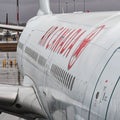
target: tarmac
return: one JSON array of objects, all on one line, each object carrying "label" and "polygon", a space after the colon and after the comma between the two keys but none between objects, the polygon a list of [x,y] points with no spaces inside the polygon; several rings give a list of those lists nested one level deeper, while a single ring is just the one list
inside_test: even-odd
[{"label": "tarmac", "polygon": [[[0,52],[0,84],[15,84],[13,85],[19,84],[18,77],[18,69],[16,59],[16,52]],[[5,113],[1,113],[0,116],[0,120],[24,120],[22,119]],[[22,77],[20,77],[20,80],[22,80]]]}]

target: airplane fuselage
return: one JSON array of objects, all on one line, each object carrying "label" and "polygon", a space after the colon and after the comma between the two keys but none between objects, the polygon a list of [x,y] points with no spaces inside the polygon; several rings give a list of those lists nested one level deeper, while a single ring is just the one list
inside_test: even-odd
[{"label": "airplane fuselage", "polygon": [[45,111],[47,118],[51,120],[119,120],[120,116],[119,114],[120,108],[119,95],[120,63],[119,65],[120,57],[120,34],[119,36],[120,23],[119,21],[120,17],[119,12],[110,12],[106,13],[80,13],[57,15],[52,15],[38,16],[32,19],[28,22],[27,26],[23,32],[19,41],[17,50],[18,56],[18,64],[23,76],[28,79],[22,83],[26,86],[29,81],[33,81],[35,90],[38,96],[39,102],[42,106],[43,111]]}]

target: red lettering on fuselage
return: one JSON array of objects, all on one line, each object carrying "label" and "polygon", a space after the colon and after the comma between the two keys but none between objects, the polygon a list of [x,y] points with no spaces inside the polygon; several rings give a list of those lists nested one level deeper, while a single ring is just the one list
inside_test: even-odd
[{"label": "red lettering on fuselage", "polygon": [[68,69],[70,69],[77,60],[80,55],[82,52],[87,46],[90,42],[91,41],[98,35],[105,26],[106,25],[103,25],[99,27],[92,31],[83,41],[79,44],[77,48],[74,52],[70,59],[68,66]]},{"label": "red lettering on fuselage", "polygon": [[60,28],[62,29],[58,29],[60,30],[53,34],[55,35],[52,37],[51,38],[48,42],[46,46],[47,49],[51,49],[54,53],[57,46],[62,39],[62,37],[66,35],[66,33],[70,30],[67,28]]},{"label": "red lettering on fuselage", "polygon": [[51,27],[45,34],[41,39],[40,44],[40,45],[45,46],[45,48],[57,53],[62,55],[66,57],[67,57],[74,46],[75,44],[85,32],[85,29],[84,31],[81,29],[71,29],[63,27]]},{"label": "red lettering on fuselage", "polygon": [[64,53],[64,57],[65,55],[67,57],[75,44],[85,32],[86,31],[82,31],[81,29],[77,30],[75,33],[74,32],[68,40],[66,40],[66,42],[63,46],[60,52],[60,54]]},{"label": "red lettering on fuselage", "polygon": [[[63,27],[54,26],[50,28],[41,39],[40,41],[40,45],[56,53],[63,55],[64,57],[68,57],[71,51],[77,42],[80,40],[81,36],[83,36],[86,31],[87,30],[79,29],[72,29],[64,27]],[[72,67],[79,57],[82,52],[87,46],[101,31],[105,26],[106,25],[101,25],[103,26],[98,27],[95,29],[84,39],[83,40],[77,47],[76,50],[75,50],[70,58],[68,65],[68,70]]]},{"label": "red lettering on fuselage", "polygon": [[52,33],[53,35],[54,31],[55,31],[59,28],[55,26],[52,26],[43,36],[41,39],[40,44],[40,45],[44,46],[46,44],[47,40],[51,35]]}]

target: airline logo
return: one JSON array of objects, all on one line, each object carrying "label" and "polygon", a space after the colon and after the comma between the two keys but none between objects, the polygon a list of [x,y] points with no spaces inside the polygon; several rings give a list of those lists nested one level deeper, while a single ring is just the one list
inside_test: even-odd
[{"label": "airline logo", "polygon": [[[52,26],[42,37],[39,43],[39,44],[47,49],[51,50],[51,51],[61,55],[67,58],[70,54],[71,51],[75,45],[86,32],[87,31],[80,28],[81,29],[72,29],[64,27]],[[82,42],[77,46],[75,50],[72,54],[68,63],[68,69],[69,71],[78,59],[80,55],[82,52],[93,39],[105,28],[105,25],[102,25],[96,28],[82,40]]]}]

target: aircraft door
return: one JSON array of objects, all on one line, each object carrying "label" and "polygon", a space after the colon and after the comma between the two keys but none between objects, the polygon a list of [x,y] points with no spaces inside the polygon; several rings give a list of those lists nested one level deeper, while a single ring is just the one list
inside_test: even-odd
[{"label": "aircraft door", "polygon": [[108,104],[106,113],[105,120],[119,120],[120,118],[120,84],[119,80],[120,82],[120,77],[119,77],[117,82],[112,93]]},{"label": "aircraft door", "polygon": [[[120,117],[119,113],[120,111],[120,103],[118,97],[120,93],[118,92],[120,88],[120,87],[117,86],[120,86],[119,79],[120,81],[120,63],[119,65],[120,59],[120,49],[117,49],[113,54],[109,60],[106,64],[99,78],[94,90],[93,95],[90,106],[89,116],[88,120],[118,120]],[[116,112],[118,110],[117,114],[119,117],[114,118],[109,116],[116,116]],[[118,90],[116,92],[115,88],[116,89]],[[115,94],[114,92],[115,91]]]}]

